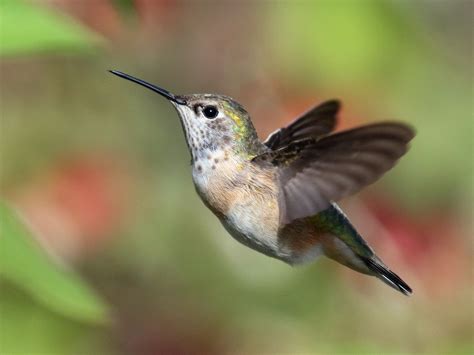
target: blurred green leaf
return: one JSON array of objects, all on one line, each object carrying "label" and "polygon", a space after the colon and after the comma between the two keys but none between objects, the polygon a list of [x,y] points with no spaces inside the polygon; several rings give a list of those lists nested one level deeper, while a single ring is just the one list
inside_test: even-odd
[{"label": "blurred green leaf", "polygon": [[1,321],[0,326],[0,354],[108,354],[107,344],[103,341],[105,329],[96,325],[87,324],[70,319],[51,311],[37,302],[32,301],[30,296],[10,283],[6,282],[0,282],[1,295],[0,304]]},{"label": "blurred green leaf", "polygon": [[103,323],[107,321],[107,313],[105,305],[85,283],[79,275],[72,271],[54,264],[46,254],[35,243],[27,230],[19,221],[15,213],[4,204],[0,202],[0,276],[23,289],[39,302],[49,309],[67,317],[86,322]]},{"label": "blurred green leaf", "polygon": [[18,0],[2,0],[0,3],[0,55],[10,55],[53,50],[57,53],[60,49],[66,51],[91,49],[93,44],[99,40],[97,36],[61,14],[45,7]]}]

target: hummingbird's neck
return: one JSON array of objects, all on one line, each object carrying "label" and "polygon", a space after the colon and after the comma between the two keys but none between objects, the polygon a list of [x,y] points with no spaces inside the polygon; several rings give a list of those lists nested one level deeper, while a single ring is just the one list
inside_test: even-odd
[{"label": "hummingbird's neck", "polygon": [[233,145],[232,143],[229,148],[234,154],[239,156],[245,159],[249,160],[262,153],[265,151],[265,147],[259,140],[257,135],[255,131],[253,131],[250,136],[241,137],[237,135],[234,139]]},{"label": "hummingbird's neck", "polygon": [[265,146],[259,141],[257,136],[255,134],[255,138],[251,140],[237,137],[224,136],[217,140],[198,142],[193,138],[187,137],[188,145],[191,155],[193,163],[199,161],[215,159],[222,160],[220,159],[246,162],[265,151]]},{"label": "hummingbird's neck", "polygon": [[229,104],[225,105],[226,108],[225,113],[234,123],[234,124],[229,135],[231,139],[229,143],[230,147],[234,154],[239,155],[245,158],[251,158],[261,153],[265,150],[265,146],[260,141],[250,118],[245,110],[244,110],[239,105],[237,111],[235,105],[231,106]]},{"label": "hummingbird's neck", "polygon": [[257,134],[250,120],[236,120],[237,124],[228,127],[218,121],[214,122],[211,130],[206,126],[201,126],[197,123],[192,121],[193,117],[182,115],[181,120],[187,145],[193,161],[203,159],[220,153],[225,152],[227,156],[232,156],[248,160],[261,153],[265,150],[265,146],[259,141]]},{"label": "hummingbird's neck", "polygon": [[217,153],[225,152],[227,156],[237,157],[243,159],[250,159],[264,151],[265,147],[259,140],[257,134],[248,114],[240,105],[227,99],[221,98],[219,109],[222,115],[211,119],[202,117],[200,110],[203,104],[191,105],[174,105],[179,114],[185,137],[193,161],[213,156]]}]

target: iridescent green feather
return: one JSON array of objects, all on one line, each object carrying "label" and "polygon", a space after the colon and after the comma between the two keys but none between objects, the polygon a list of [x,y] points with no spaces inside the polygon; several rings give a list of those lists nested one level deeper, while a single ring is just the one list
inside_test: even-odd
[{"label": "iridescent green feather", "polygon": [[351,248],[356,253],[361,256],[368,257],[372,257],[374,254],[373,250],[371,249],[359,234],[336,204],[332,204],[329,208],[311,217],[311,221],[316,225],[319,231],[326,232],[336,236]]},{"label": "iridescent green feather", "polygon": [[234,139],[241,145],[240,153],[245,154],[250,159],[261,153],[262,153],[263,146],[259,141],[257,133],[248,114],[242,106],[232,100],[225,98],[223,104],[226,115],[233,120],[235,124],[233,125]]}]

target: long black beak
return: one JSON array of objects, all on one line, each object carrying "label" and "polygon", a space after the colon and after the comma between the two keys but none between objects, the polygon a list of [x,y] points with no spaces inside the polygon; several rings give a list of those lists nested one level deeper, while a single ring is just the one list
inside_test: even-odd
[{"label": "long black beak", "polygon": [[174,102],[180,105],[186,105],[186,101],[183,100],[177,97],[173,94],[166,90],[147,82],[129,75],[119,71],[113,70],[109,70],[109,72],[127,80],[129,80],[133,82],[143,86],[163,96],[169,100]]}]

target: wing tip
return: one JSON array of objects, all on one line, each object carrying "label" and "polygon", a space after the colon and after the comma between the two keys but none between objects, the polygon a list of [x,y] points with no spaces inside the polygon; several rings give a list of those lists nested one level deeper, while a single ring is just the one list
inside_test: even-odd
[{"label": "wing tip", "polygon": [[342,105],[342,103],[340,99],[333,98],[333,99],[326,100],[320,103],[317,107],[317,109],[326,108],[330,108],[336,112],[336,113],[341,109]]},{"label": "wing tip", "polygon": [[408,123],[400,121],[392,120],[389,120],[385,121],[381,121],[373,124],[374,126],[378,125],[381,126],[385,125],[386,126],[390,126],[392,127],[400,130],[400,133],[403,133],[403,139],[407,142],[411,141],[416,135],[417,132],[414,126]]}]

